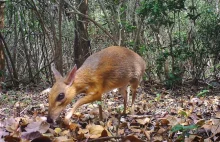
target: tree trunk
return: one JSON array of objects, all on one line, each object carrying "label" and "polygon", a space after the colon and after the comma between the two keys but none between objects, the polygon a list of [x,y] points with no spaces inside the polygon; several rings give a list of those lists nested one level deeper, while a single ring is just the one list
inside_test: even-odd
[{"label": "tree trunk", "polygon": [[[78,15],[78,19],[75,25],[75,31],[74,48],[75,62],[78,68],[82,65],[86,58],[90,55],[89,51],[90,47],[90,41],[88,39],[88,34],[87,27],[88,23],[86,18],[80,15]],[[85,15],[88,15],[88,0],[84,0],[82,3],[81,0],[76,0],[76,1],[79,6],[79,11]]]},{"label": "tree trunk", "polygon": [[60,73],[62,76],[63,72],[63,60],[62,56],[63,58],[62,47],[62,28],[61,30],[62,24],[62,18],[63,4],[63,0],[60,0],[59,7],[59,17],[58,30],[59,36],[57,41],[56,40],[53,42],[57,42],[57,43],[55,47],[55,64],[57,69]]},{"label": "tree trunk", "polygon": [[[5,62],[4,51],[3,47],[4,49],[3,41],[4,40],[0,39],[0,82],[3,82],[4,80],[4,74],[3,76],[5,68]],[[4,27],[4,3],[0,3],[0,29],[3,29]],[[2,92],[2,86],[0,83],[0,92]]]},{"label": "tree trunk", "polygon": [[22,27],[23,26],[21,23],[19,30],[20,28],[22,43],[23,43],[23,47],[22,45],[24,51],[27,63],[28,69],[28,73],[29,77],[28,81],[35,83],[33,82],[35,82],[33,77],[31,65],[30,59],[31,59],[28,52],[29,50],[28,49],[28,45],[26,44],[25,35],[25,34]]}]

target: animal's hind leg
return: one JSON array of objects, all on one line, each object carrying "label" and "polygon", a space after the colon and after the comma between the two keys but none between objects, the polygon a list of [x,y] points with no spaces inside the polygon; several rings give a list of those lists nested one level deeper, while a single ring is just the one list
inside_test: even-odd
[{"label": "animal's hind leg", "polygon": [[130,82],[132,94],[132,98],[131,109],[131,113],[133,116],[134,112],[134,104],[136,97],[137,88],[139,84],[139,80],[137,79],[132,79]]},{"label": "animal's hind leg", "polygon": [[127,100],[127,92],[126,88],[127,90],[127,86],[127,85],[120,88],[119,89],[119,93],[123,96],[124,100],[124,109],[123,113],[126,114]]}]

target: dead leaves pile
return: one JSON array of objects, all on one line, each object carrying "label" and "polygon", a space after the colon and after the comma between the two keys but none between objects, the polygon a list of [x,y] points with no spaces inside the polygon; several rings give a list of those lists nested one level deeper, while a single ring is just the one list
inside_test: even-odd
[{"label": "dead leaves pile", "polygon": [[[0,142],[6,141],[9,142],[62,142],[90,142],[94,141],[96,142],[111,141],[134,142],[150,141],[153,142],[161,142],[165,141],[170,142],[179,142],[183,141],[190,142],[213,142],[220,141],[220,107],[219,96],[201,96],[193,97],[192,95],[179,97],[172,95],[168,92],[162,93],[157,93],[152,90],[153,94],[141,93],[137,99],[135,109],[135,115],[129,115],[124,116],[120,113],[123,109],[120,107],[123,101],[124,100],[115,93],[108,94],[104,100],[103,98],[103,116],[104,118],[101,122],[98,118],[97,104],[88,104],[81,107],[78,112],[74,114],[72,118],[73,122],[68,126],[63,125],[62,123],[58,123],[58,125],[51,125],[46,122],[46,118],[39,115],[31,116],[25,116],[13,118],[13,117],[0,121]],[[38,114],[42,113],[42,109]],[[130,108],[128,107],[128,113]]]}]

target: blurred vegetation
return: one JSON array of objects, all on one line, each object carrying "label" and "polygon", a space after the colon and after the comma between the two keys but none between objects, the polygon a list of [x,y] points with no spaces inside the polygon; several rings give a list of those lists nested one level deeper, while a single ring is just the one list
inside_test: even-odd
[{"label": "blurred vegetation", "polygon": [[[185,81],[191,81],[196,85],[201,80],[208,82],[214,81],[218,82],[220,78],[220,30],[219,7],[219,0],[212,1],[202,0],[104,0],[88,0],[88,5],[87,18],[86,23],[90,45],[90,54],[112,45],[116,45],[125,46],[133,50],[142,56],[147,61],[146,80],[156,81],[164,83],[169,88],[179,86]],[[57,59],[54,54],[56,44],[60,40],[57,40],[59,36],[58,32],[59,26],[59,10],[61,10],[62,18],[61,24],[62,38],[62,57],[63,61],[62,66],[65,74],[74,64],[74,40],[76,32],[79,30],[74,26],[79,18],[79,4],[74,1],[62,0],[58,1],[52,0],[12,0],[6,1],[5,16],[5,28],[1,31],[5,39],[5,44],[8,50],[5,50],[7,68],[0,74],[5,74],[5,80],[6,84],[27,84],[31,82],[35,84],[42,82],[51,82],[50,64]]]}]

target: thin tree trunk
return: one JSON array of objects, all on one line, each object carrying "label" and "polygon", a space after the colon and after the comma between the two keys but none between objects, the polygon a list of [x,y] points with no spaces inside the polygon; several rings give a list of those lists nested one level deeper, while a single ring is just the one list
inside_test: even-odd
[{"label": "thin tree trunk", "polygon": [[[4,51],[3,47],[4,49],[3,41],[4,40],[0,39],[0,82],[4,82],[4,74],[3,76],[5,68],[5,62]],[[3,29],[4,27],[4,9],[5,5],[4,7],[4,2],[1,2],[0,5],[0,29]],[[0,92],[2,92],[2,86],[0,83]]]},{"label": "thin tree trunk", "polygon": [[28,47],[26,43],[25,36],[22,26],[22,23],[20,26],[21,37],[23,45],[22,47],[24,48],[24,51],[26,58],[28,68],[29,80],[29,81],[34,83],[33,74],[32,73],[30,61],[30,57],[28,51]]},{"label": "thin tree trunk", "polygon": [[[13,74],[13,78],[11,75],[13,83],[16,88],[19,84],[18,79],[18,74],[15,67],[14,60],[12,58],[6,42],[4,39],[3,35],[0,33],[0,39],[3,41],[5,50],[6,53],[4,55],[8,54],[7,55],[11,64]],[[11,74],[11,68],[10,70],[9,65],[6,66],[8,66],[8,69]],[[7,64],[9,63],[7,60]]]},{"label": "thin tree trunk", "polygon": [[[89,50],[90,52],[90,42],[88,38],[87,23],[87,18],[83,17],[85,16],[78,15],[78,19],[75,25],[75,32],[74,47],[75,63],[76,63],[78,67],[80,67],[88,56],[90,55]],[[79,9],[80,13],[85,14],[83,15],[88,15],[88,1],[86,0],[84,0],[82,3],[81,0],[76,0],[77,4],[79,4]]]},{"label": "thin tree trunk", "polygon": [[[63,0],[60,0],[59,7],[59,17],[58,28],[58,32],[59,38],[58,36],[57,46],[54,47],[56,47],[55,50],[55,60],[56,58],[55,62],[57,70],[62,74],[63,74],[63,60],[62,55],[63,57],[62,48],[62,18],[63,4]],[[56,36],[55,34],[54,36]]]}]

